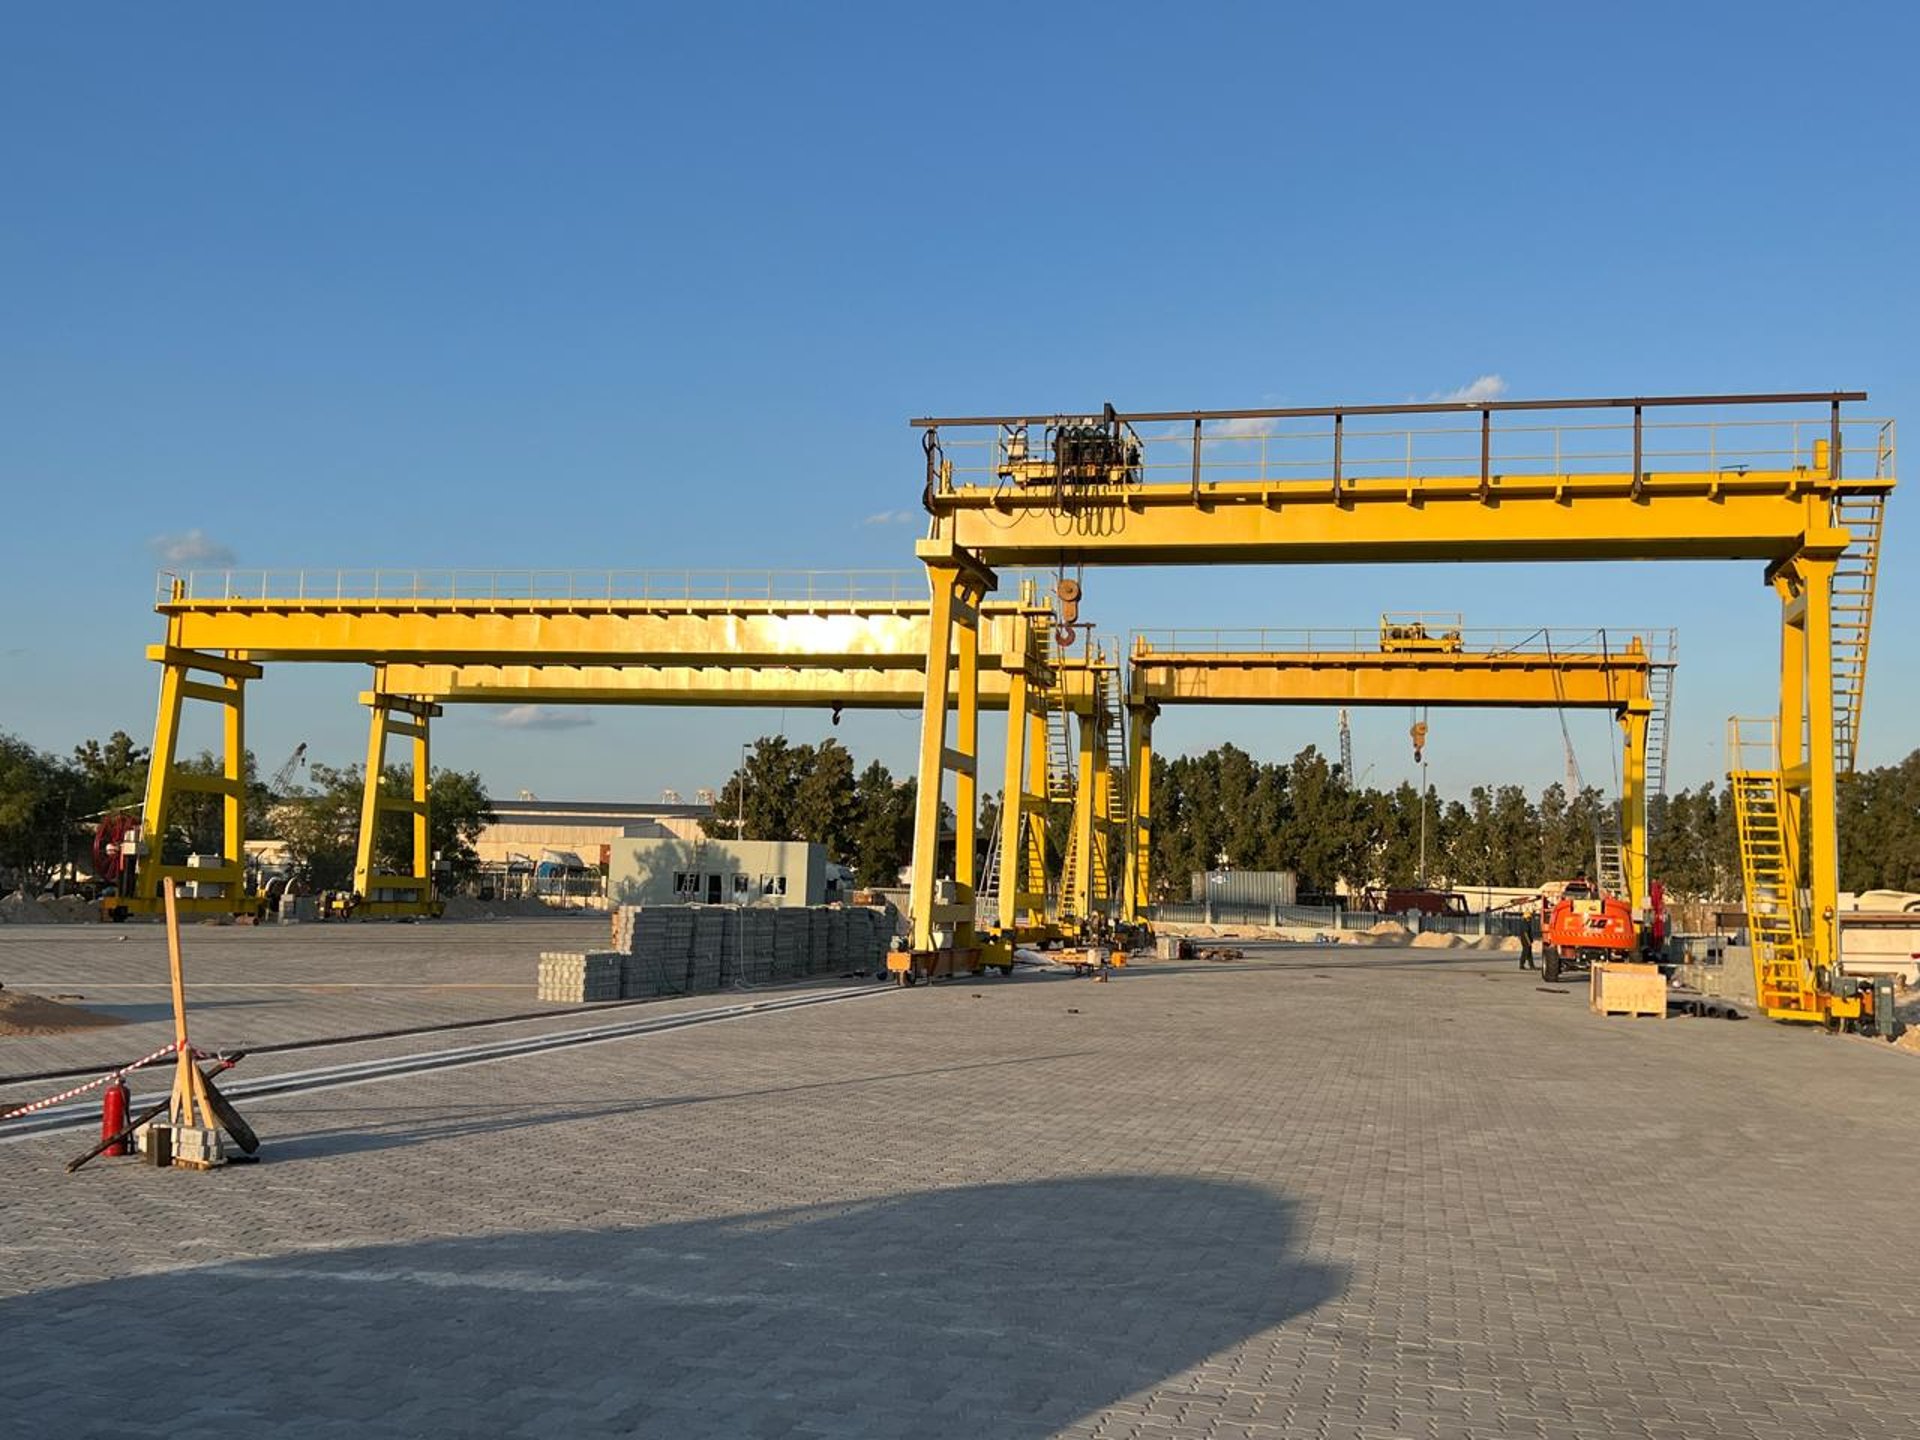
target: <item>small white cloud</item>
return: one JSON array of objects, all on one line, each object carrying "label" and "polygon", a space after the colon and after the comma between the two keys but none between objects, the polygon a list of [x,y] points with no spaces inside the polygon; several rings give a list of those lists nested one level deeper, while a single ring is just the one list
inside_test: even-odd
[{"label": "small white cloud", "polygon": [[1494,401],[1502,397],[1508,390],[1507,382],[1499,375],[1491,373],[1478,376],[1466,385],[1447,392],[1437,393],[1428,397],[1429,403],[1464,403],[1468,404]]},{"label": "small white cloud", "polygon": [[231,548],[214,540],[198,528],[181,533],[157,535],[149,539],[148,546],[158,561],[165,565],[182,567],[225,568],[233,566],[237,557]]},{"label": "small white cloud", "polygon": [[894,510],[874,513],[867,516],[861,523],[867,526],[904,525],[919,523],[924,517],[923,512],[908,510]]},{"label": "small white cloud", "polygon": [[511,707],[493,717],[493,724],[500,728],[530,731],[557,731],[588,727],[594,723],[592,716],[584,711],[551,707],[533,704],[524,704]]},{"label": "small white cloud", "polygon": [[1208,438],[1257,438],[1269,436],[1276,432],[1277,422],[1271,418],[1244,417],[1225,420],[1216,423],[1207,432]]}]

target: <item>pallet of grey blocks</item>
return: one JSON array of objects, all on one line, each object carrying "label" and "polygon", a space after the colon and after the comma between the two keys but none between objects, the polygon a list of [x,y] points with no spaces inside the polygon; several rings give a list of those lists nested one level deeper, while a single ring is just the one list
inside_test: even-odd
[{"label": "pallet of grey blocks", "polygon": [[873,973],[882,964],[889,936],[885,913],[862,907],[779,908],[680,906],[621,906],[612,918],[611,929],[622,955],[621,992],[630,998],[709,991],[738,984],[759,985],[850,971]]},{"label": "pallet of grey blocks", "polygon": [[543,952],[540,957],[538,975],[538,998],[542,1003],[582,1003],[623,998],[623,957],[612,951],[595,952]]}]

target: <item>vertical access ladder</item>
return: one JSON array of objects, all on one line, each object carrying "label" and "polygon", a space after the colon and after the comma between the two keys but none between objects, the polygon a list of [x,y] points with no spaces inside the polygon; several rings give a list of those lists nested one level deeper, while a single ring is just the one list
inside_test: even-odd
[{"label": "vertical access ladder", "polygon": [[1667,787],[1674,686],[1677,663],[1677,642],[1670,634],[1665,661],[1655,660],[1650,666],[1648,674],[1648,699],[1650,704],[1645,743],[1645,759],[1646,793],[1650,796],[1665,796]]},{"label": "vertical access ladder", "polygon": [[1777,721],[1729,721],[1729,753],[1734,765],[1730,776],[1750,940],[1754,953],[1758,1004],[1767,1010],[1808,1008],[1813,984],[1809,923],[1800,901],[1799,826],[1789,821],[1787,792],[1778,766]]},{"label": "vertical access ladder", "polygon": [[1075,826],[1066,845],[1061,882],[1062,897],[1077,895],[1082,866],[1086,866],[1090,908],[1096,910],[1119,898],[1124,880],[1124,848],[1130,839],[1131,798],[1118,661],[1103,664],[1097,656],[1092,666],[1092,707],[1084,722],[1095,727],[1092,791],[1078,801],[1091,808],[1090,841],[1083,856],[1083,828]]}]

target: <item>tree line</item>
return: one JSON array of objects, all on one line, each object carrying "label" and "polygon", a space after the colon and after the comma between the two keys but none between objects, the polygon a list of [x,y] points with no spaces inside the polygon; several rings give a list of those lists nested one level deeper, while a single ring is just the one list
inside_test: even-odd
[{"label": "tree line", "polygon": [[[1303,893],[1419,883],[1423,810],[1427,883],[1446,886],[1530,886],[1590,868],[1594,835],[1614,832],[1618,806],[1598,789],[1549,784],[1534,796],[1518,785],[1476,786],[1461,800],[1403,783],[1389,790],[1348,786],[1327,758],[1310,745],[1285,763],[1259,761],[1231,744],[1198,755],[1155,758],[1152,870],[1158,899],[1185,899],[1191,873],[1220,868],[1293,870]],[[831,739],[811,746],[768,735],[757,740],[717,797],[709,835],[818,841],[865,885],[893,885],[911,857],[916,785],[876,760],[859,769],[850,751]],[[0,884],[43,885],[56,874],[90,870],[94,830],[102,814],[140,808],[149,754],[122,731],[57,757],[0,733]],[[244,769],[248,837],[281,840],[314,888],[341,888],[350,881],[359,822],[363,769],[313,764],[304,782],[273,792],[248,753]],[[1920,750],[1900,762],[1845,778],[1839,787],[1841,888],[1920,890]],[[1650,871],[1676,896],[1737,902],[1741,885],[1730,790],[1705,784],[1655,799],[1650,808]],[[460,873],[478,863],[472,843],[494,816],[478,773],[435,770],[431,783],[432,847]],[[184,791],[175,801],[161,850],[171,864],[221,847],[222,801],[219,795]],[[410,842],[407,817],[389,813],[376,840],[382,866],[404,865]],[[986,795],[977,824],[982,854],[994,835],[999,797]],[[1056,868],[1066,836],[1066,815],[1049,817],[1049,853]],[[205,751],[180,763],[189,773],[220,774],[220,757]],[[408,768],[390,765],[381,780],[392,794],[411,793]],[[952,809],[943,806],[943,835],[951,829]]]},{"label": "tree line", "polygon": [[[89,739],[64,757],[42,751],[10,735],[0,734],[0,888],[43,889],[59,876],[94,873],[94,840],[101,821],[112,814],[139,814],[147,783],[150,752],[118,730],[104,741]],[[350,884],[357,848],[365,769],[312,763],[304,781],[276,788],[260,779],[254,754],[245,754],[243,811],[246,838],[283,841],[296,872],[311,889],[341,889]],[[494,816],[480,775],[436,768],[430,780],[430,846],[460,876],[478,864],[473,842]],[[218,794],[182,790],[171,800],[167,831],[157,846],[163,863],[180,864],[191,854],[222,852],[225,800]],[[376,833],[376,860],[383,868],[404,870],[410,862],[411,822],[404,814],[387,813]],[[224,767],[220,756],[206,750],[176,762],[188,774],[220,775]],[[411,796],[410,766],[387,766],[381,774],[382,790],[397,796]]]},{"label": "tree line", "polygon": [[[1348,786],[1328,758],[1310,745],[1285,763],[1262,762],[1231,744],[1196,756],[1155,757],[1152,871],[1157,899],[1185,900],[1192,873],[1219,868],[1293,870],[1304,894],[1420,883],[1424,809],[1426,883],[1439,887],[1532,886],[1592,870],[1595,838],[1618,834],[1618,803],[1593,786],[1572,793],[1556,781],[1533,795],[1519,785],[1476,786],[1462,799],[1444,799],[1431,787],[1424,797],[1408,782],[1386,790]],[[893,884],[911,854],[915,783],[894,778],[877,760],[856,773],[853,757],[832,739],[814,747],[763,736],[721,792],[707,831],[717,836],[818,841],[855,870],[861,884]],[[1920,888],[1920,750],[1899,763],[1843,779],[1839,797],[1841,886],[1849,890]],[[1649,810],[1650,873],[1677,897],[1738,903],[1741,881],[1730,789],[1704,784],[1652,800]],[[998,796],[983,797],[977,830],[982,848],[994,837]],[[1049,817],[1049,852],[1056,875],[1068,823],[1063,812]]]}]

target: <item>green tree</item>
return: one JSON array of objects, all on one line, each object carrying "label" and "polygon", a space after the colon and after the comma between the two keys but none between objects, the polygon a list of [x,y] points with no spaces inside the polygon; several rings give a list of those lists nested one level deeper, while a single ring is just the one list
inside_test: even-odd
[{"label": "green tree", "polygon": [[783,736],[758,738],[741,768],[737,769],[721,789],[712,816],[702,823],[707,835],[717,838],[735,837],[760,840],[795,839],[795,812],[800,782],[810,764],[812,747],[790,745]]},{"label": "green tree", "polygon": [[830,738],[816,747],[801,747],[795,752],[798,760],[790,821],[794,838],[825,846],[831,858],[850,854],[859,816],[855,790],[855,775],[852,754]]},{"label": "green tree", "polygon": [[127,732],[116,729],[105,742],[91,738],[73,749],[73,764],[85,782],[93,811],[98,812],[139,806],[143,801],[148,771],[149,751],[136,743]]},{"label": "green tree", "polygon": [[899,872],[910,862],[914,823],[916,784],[912,779],[896,780],[882,763],[874,760],[860,774],[853,789],[857,814],[850,855],[858,883],[864,886],[891,886],[898,883]]},{"label": "green tree", "polygon": [[78,772],[13,736],[0,734],[0,870],[19,883],[38,890],[66,859],[75,804],[82,783]]}]

